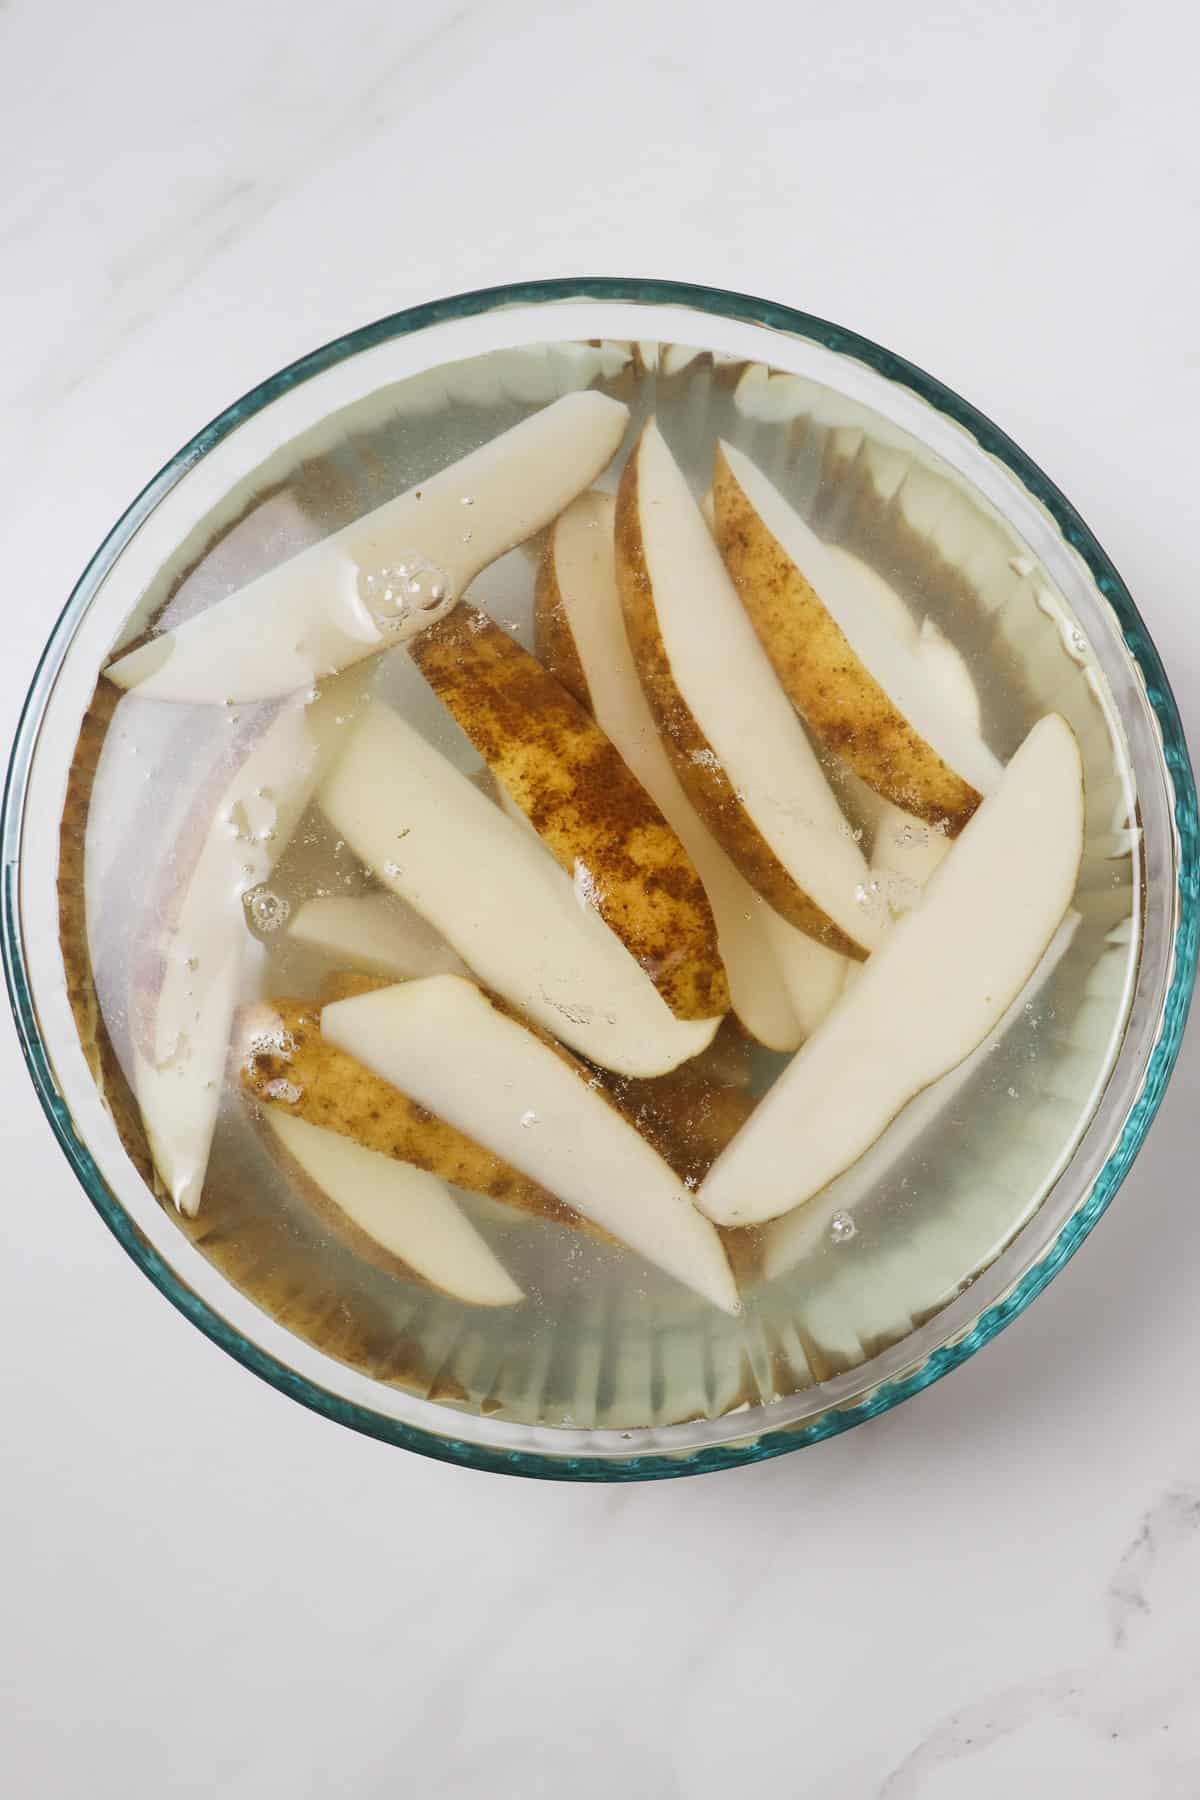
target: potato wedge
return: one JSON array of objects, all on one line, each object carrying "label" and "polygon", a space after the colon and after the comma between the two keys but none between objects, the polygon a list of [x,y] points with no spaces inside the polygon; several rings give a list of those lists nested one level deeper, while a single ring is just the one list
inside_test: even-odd
[{"label": "potato wedge", "polygon": [[683,1019],[707,1019],[728,1011],[729,995],[712,909],[689,853],[649,793],[587,710],[543,665],[482,611],[464,604],[413,642],[411,658],[562,868],[573,878],[581,903],[591,905],[651,977],[672,1012]]}]

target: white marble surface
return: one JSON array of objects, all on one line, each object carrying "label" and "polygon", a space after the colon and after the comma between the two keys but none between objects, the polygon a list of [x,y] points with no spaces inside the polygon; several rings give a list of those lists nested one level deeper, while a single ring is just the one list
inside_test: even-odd
[{"label": "white marble surface", "polygon": [[[0,1789],[14,1800],[236,1800],[486,1796],[500,1800],[812,1795],[844,1800],[990,1800],[1011,1794],[1186,1800],[1200,1792],[1200,1432],[1190,1386],[1200,1352],[1196,1132],[1200,1063],[1194,1037],[1149,1145],[1110,1217],[1046,1297],[985,1353],[914,1403],[842,1439],[760,1469],[640,1489],[583,1490],[462,1474],[343,1433],[283,1400],[217,1352],[137,1276],[83,1201],[53,1145],[4,1025],[0,1504]],[[311,345],[407,302],[509,278],[556,272],[665,273],[769,294],[854,325],[925,364],[996,416],[1064,485],[1116,558],[1157,636],[1191,725],[1200,725],[1196,512],[1200,253],[1195,11],[1180,0],[879,4],[539,0],[166,5],[159,0],[2,0],[0,21],[0,516],[7,626],[0,704],[9,731],[35,657],[79,567],[142,480],[224,402]]]}]

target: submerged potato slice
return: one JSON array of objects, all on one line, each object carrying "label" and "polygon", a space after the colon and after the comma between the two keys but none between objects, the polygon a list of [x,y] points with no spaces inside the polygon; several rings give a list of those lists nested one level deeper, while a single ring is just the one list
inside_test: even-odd
[{"label": "submerged potato slice", "polygon": [[651,1076],[664,1073],[707,1048],[718,1028],[719,1019],[682,1019],[673,1014],[651,979],[528,827],[515,824],[395,711],[373,700],[317,799],[331,824],[382,882],[430,921],[483,983],[591,1061],[626,1075]]},{"label": "submerged potato slice", "polygon": [[283,998],[244,1006],[238,1016],[234,1051],[238,1077],[243,1090],[259,1103],[347,1137],[364,1148],[409,1163],[467,1191],[482,1194],[542,1217],[587,1230],[571,1208],[465,1133],[396,1088],[322,1036],[319,1011],[303,1000]]},{"label": "submerged potato slice", "polygon": [[[794,1051],[806,1033],[802,1018],[818,1009],[823,972],[812,961],[828,954],[772,911],[730,860],[681,785],[644,693],[626,631],[615,567],[613,496],[593,491],[572,502],[548,533],[535,591],[535,627],[538,652],[551,672],[595,718],[679,836],[702,881],[712,909],[733,1012],[749,1037],[778,1052]],[[801,991],[802,1009],[792,1002],[793,989]]]},{"label": "submerged potato slice", "polygon": [[416,1166],[370,1151],[337,1132],[317,1127],[276,1107],[266,1109],[267,1122],[294,1183],[334,1233],[363,1258],[391,1274],[416,1281],[470,1305],[505,1306],[519,1303],[525,1296],[439,1179]]},{"label": "submerged potato slice", "polygon": [[862,960],[879,940],[879,922],[861,904],[868,871],[810,743],[747,617],[695,500],[654,422],[645,429],[622,475],[616,514],[616,566],[627,631],[644,692],[680,783],[703,819],[746,881],[787,921],[836,952]]},{"label": "submerged potato slice", "polygon": [[804,1202],[858,1160],[910,1099],[962,1062],[997,1024],[1044,954],[1072,901],[1083,847],[1084,811],[1081,753],[1071,728],[1061,716],[1049,715],[1036,725],[1014,757],[997,792],[983,805],[936,876],[920,906],[900,920],[841,1001],[771,1090],[746,1129],[717,1161],[699,1192],[699,1203],[712,1219],[724,1225],[760,1224]]},{"label": "submerged potato slice", "polygon": [[[458,462],[279,565],[192,619],[119,657],[104,672],[111,681],[154,699],[221,704],[280,697],[413,636],[451,608],[477,573],[545,525],[606,466],[619,444],[629,416],[626,406],[595,391],[564,396]],[[469,529],[464,524],[463,500],[471,502]]]},{"label": "submerged potato slice", "polygon": [[454,976],[436,976],[343,1001],[325,1010],[324,1029],[332,1040],[476,1135],[494,1151],[539,1183],[551,1186],[594,1223],[724,1311],[736,1313],[740,1306],[736,1285],[718,1234],[695,1208],[681,1179],[600,1091],[597,1078],[565,1050],[527,1026],[470,983]]},{"label": "submerged potato slice", "polygon": [[998,781],[1001,765],[941,700],[886,616],[747,457],[724,443],[717,452],[713,486],[716,538],[740,598],[783,688],[821,744],[842,758],[875,791],[907,811],[957,834]]},{"label": "submerged potato slice", "polygon": [[646,971],[674,1014],[684,1019],[707,1019],[728,1011],[729,994],[711,906],[690,855],[652,797],[592,716],[555,676],[482,611],[465,604],[414,642],[410,653],[418,668],[578,890]]},{"label": "submerged potato slice", "polygon": [[[757,1101],[747,1090],[749,1073],[745,1042],[738,1043],[723,1036],[696,1060],[665,1076],[651,1079],[624,1078],[599,1069],[595,1076],[618,1109],[687,1183],[697,1184],[751,1114]],[[321,983],[321,1001],[324,1006],[392,985],[387,979],[353,970],[331,972]]]},{"label": "submerged potato slice", "polygon": [[308,899],[292,917],[287,934],[296,941],[365,972],[400,980],[435,973],[467,973],[464,965],[453,950],[421,916],[392,895],[371,893],[359,897],[325,896]]}]

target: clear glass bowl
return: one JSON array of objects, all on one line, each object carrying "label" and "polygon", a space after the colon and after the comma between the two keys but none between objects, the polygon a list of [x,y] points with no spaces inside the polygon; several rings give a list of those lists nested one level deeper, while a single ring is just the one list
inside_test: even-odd
[{"label": "clear glass bowl", "polygon": [[[16,1023],[37,1093],[78,1180],[131,1257],[185,1315],[244,1365],[314,1410],[375,1437],[464,1466],[549,1478],[591,1480],[645,1479],[704,1472],[773,1456],[835,1434],[907,1398],[972,1355],[1039,1294],[1104,1212],[1146,1135],[1177,1057],[1198,958],[1196,792],[1179,716],[1154,645],[1118,573],[1065,497],[999,429],[935,380],[887,351],[837,326],[756,298],[670,283],[598,278],[523,284],[456,297],[403,312],[336,341],[272,377],[218,416],[157,475],[117,523],[87,568],[57,623],[30,688],[10,763],[3,813],[3,954]],[[59,830],[66,776],[99,669],[126,618],[191,546],[201,544],[240,483],[286,477],[298,440],[319,457],[325,421],[393,384],[494,349],[603,340],[699,345],[720,360],[761,362],[838,396],[839,442],[855,443],[856,420],[887,421],[922,447],[947,479],[1030,553],[1084,634],[1118,710],[1139,800],[1142,930],[1121,1045],[1071,1157],[1007,1247],[961,1292],[881,1353],[786,1398],[699,1421],[622,1431],[532,1425],[456,1410],[364,1374],[291,1333],[230,1283],[179,1229],[137,1170],[99,1096],[73,1016],[58,929]]]}]

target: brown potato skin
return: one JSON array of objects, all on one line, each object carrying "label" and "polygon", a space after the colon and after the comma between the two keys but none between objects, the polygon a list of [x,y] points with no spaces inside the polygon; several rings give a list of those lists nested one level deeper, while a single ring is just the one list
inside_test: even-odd
[{"label": "brown potato skin", "polygon": [[[535,1034],[590,1085],[594,1083],[683,1180],[697,1185],[754,1109],[757,1100],[747,1091],[748,1068],[743,1068],[745,1046],[735,1038],[731,1046],[725,1036],[698,1057],[660,1078],[627,1078],[582,1062],[549,1034],[525,1020],[497,996],[488,993],[491,1004]],[[323,1005],[393,985],[388,979],[355,971],[334,971],[325,977],[320,991]]]},{"label": "brown potato skin", "polygon": [[982,800],[979,792],[948,766],[908,722],[856,655],[830,612],[754,510],[718,446],[713,484],[716,541],[743,605],[787,695],[823,748],[843,759],[875,792],[930,824],[943,824],[952,836],[962,830]]},{"label": "brown potato skin", "polygon": [[626,627],[642,685],[663,741],[684,790],[742,875],[783,918],[832,950],[859,961],[866,959],[866,950],[847,936],[797,884],[771,849],[737,797],[732,784],[677,687],[659,628],[641,531],[638,485],[639,458],[636,450],[625,466],[618,493],[615,533],[617,577]]},{"label": "brown potato skin", "polygon": [[588,873],[591,904],[647,972],[672,1012],[684,1020],[723,1016],[730,1002],[711,906],[691,860],[665,818],[585,708],[549,671],[483,612],[461,603],[448,617],[421,633],[410,648],[414,662],[565,871],[574,876],[582,863]]},{"label": "brown potato skin", "polygon": [[[238,1081],[248,1096],[260,1104],[276,1106],[314,1125],[339,1132],[368,1149],[417,1166],[457,1186],[594,1235],[596,1231],[572,1209],[446,1121],[433,1114],[321,1036],[319,1009],[306,1001],[286,997],[248,1005],[238,1013],[234,1035],[234,1057]],[[286,1082],[301,1091],[295,1100],[267,1091],[275,1082]]]}]

